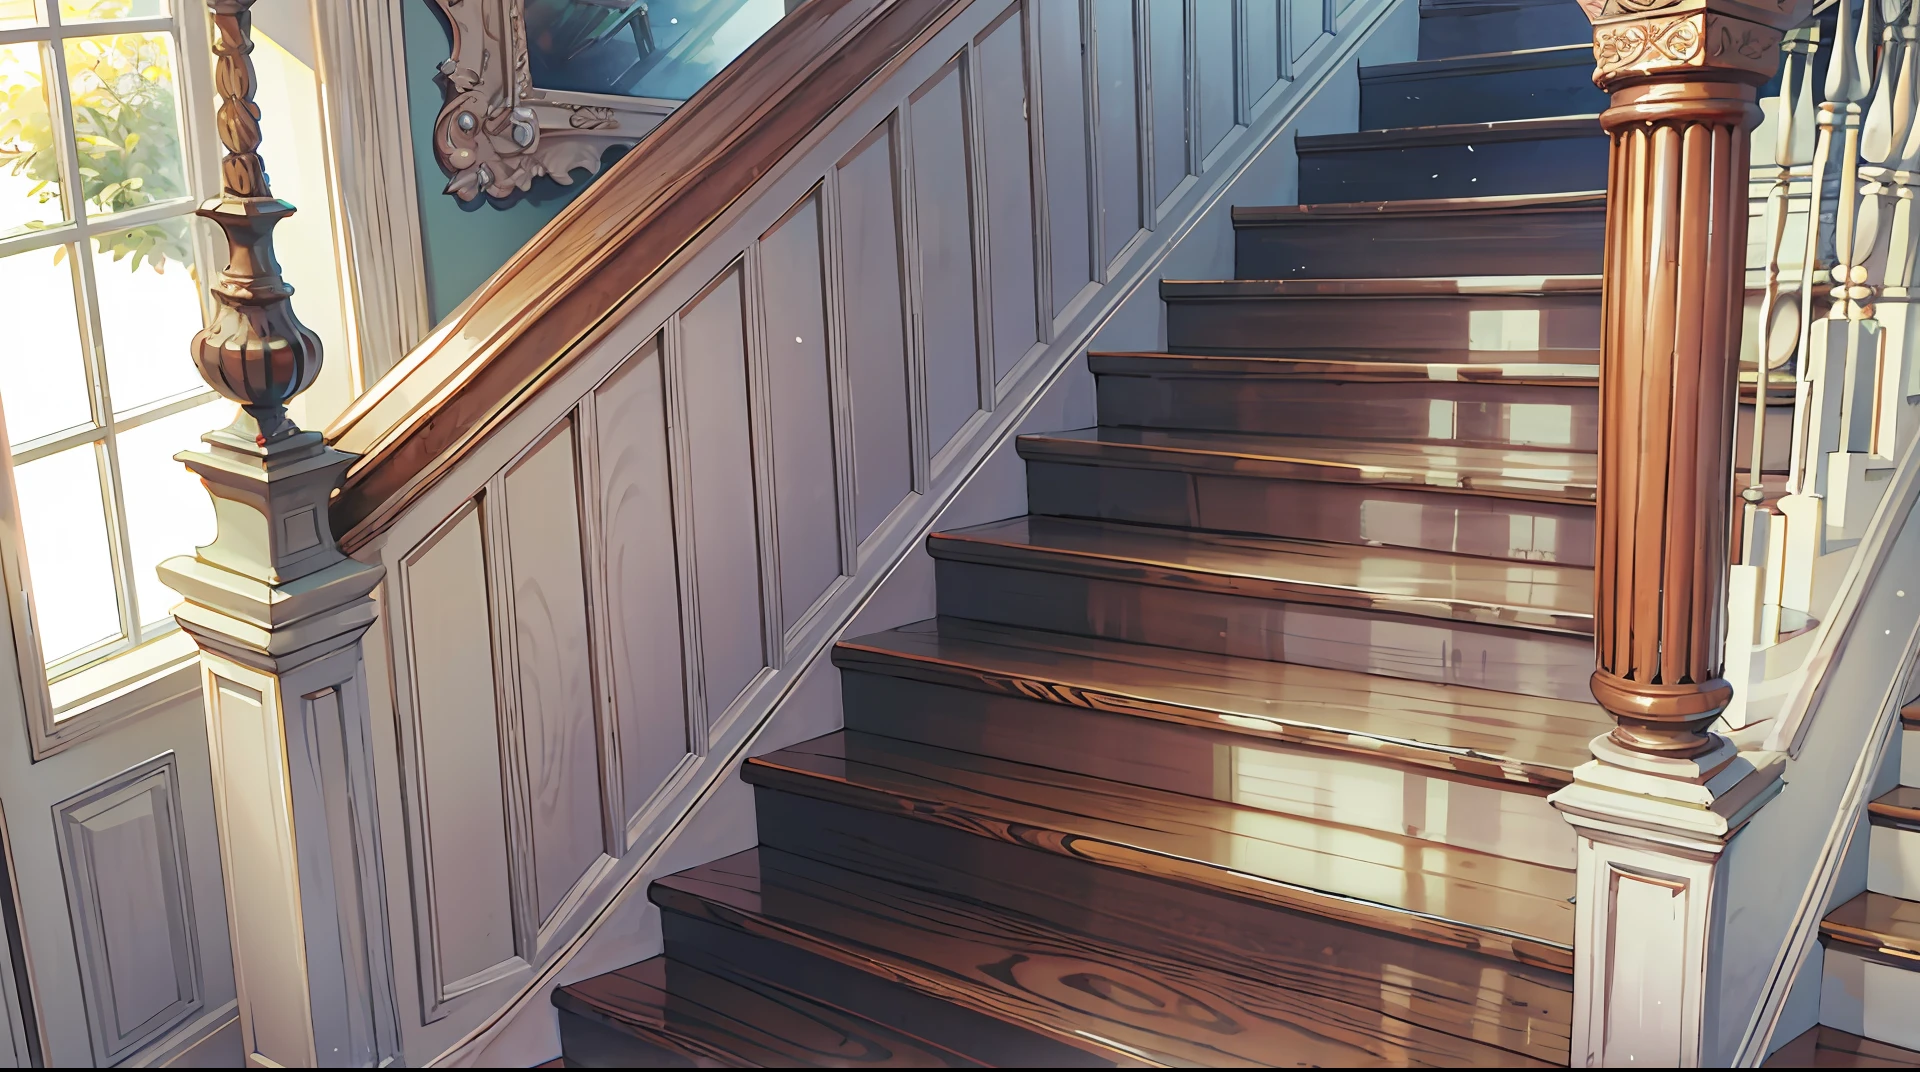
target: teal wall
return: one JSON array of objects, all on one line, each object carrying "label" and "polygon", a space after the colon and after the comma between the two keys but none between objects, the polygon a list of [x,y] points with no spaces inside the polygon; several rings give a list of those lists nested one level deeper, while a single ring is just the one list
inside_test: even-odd
[{"label": "teal wall", "polygon": [[442,320],[587,185],[587,173],[576,169],[574,185],[565,187],[545,177],[537,179],[530,190],[503,201],[481,198],[465,203],[444,191],[447,179],[432,150],[432,128],[444,100],[435,69],[451,52],[450,32],[431,0],[402,0],[408,96],[420,206],[428,300],[435,321]]}]

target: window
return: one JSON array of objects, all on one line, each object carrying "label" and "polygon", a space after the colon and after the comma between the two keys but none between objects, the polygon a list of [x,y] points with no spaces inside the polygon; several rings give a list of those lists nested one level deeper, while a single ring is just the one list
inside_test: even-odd
[{"label": "window", "polygon": [[208,541],[214,532],[211,505],[194,477],[171,457],[232,417],[233,406],[204,387],[189,355],[189,339],[203,323],[209,230],[192,216],[212,172],[184,118],[212,114],[205,96],[188,90],[205,79],[203,28],[197,0],[0,0],[0,303],[9,311],[0,350],[0,392],[33,593],[33,621],[49,679],[58,679],[173,630],[169,610],[178,598],[155,575],[158,562]]}]

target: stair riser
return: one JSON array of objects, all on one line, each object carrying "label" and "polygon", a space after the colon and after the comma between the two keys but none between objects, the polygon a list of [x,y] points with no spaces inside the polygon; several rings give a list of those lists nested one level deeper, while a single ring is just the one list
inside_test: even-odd
[{"label": "stair riser", "polygon": [[[1272,992],[1274,1007],[1284,1007],[1288,990],[1329,996],[1448,1033],[1472,1037],[1555,1063],[1567,1059],[1571,1003],[1564,975],[1177,885],[920,821],[762,788],[755,790],[762,843],[835,866],[908,886],[951,894],[1018,912],[1064,932],[1181,963],[1182,979],[1166,981],[1185,994]],[[1143,1023],[1151,1020],[1150,1006],[1106,1004],[1087,986],[1075,1000],[1082,1008]]]},{"label": "stair riser", "polygon": [[1300,147],[1299,199],[1302,204],[1573,192],[1603,189],[1607,182],[1608,140],[1595,124],[1592,134],[1522,140],[1465,142],[1404,147],[1397,145],[1327,149]]},{"label": "stair riser", "polygon": [[1570,869],[1575,866],[1575,839],[1570,827],[1545,801],[1544,786],[1532,791],[1517,783],[1487,783],[1487,761],[1458,756],[1461,773],[1473,781],[1384,764],[1380,760],[1415,756],[1439,768],[1455,761],[1445,753],[1378,745],[1369,760],[1330,750],[1291,747],[1254,735],[1211,730],[1130,714],[1114,713],[878,674],[842,670],[846,728],[962,751],[1409,837]]},{"label": "stair riser", "polygon": [[1901,735],[1901,746],[1899,752],[1899,784],[1909,786],[1920,786],[1920,729],[1910,728],[1903,728]]},{"label": "stair riser", "polygon": [[1361,130],[1366,130],[1596,114],[1609,106],[1609,98],[1591,81],[1594,68],[1590,50],[1577,61],[1519,70],[1466,70],[1442,72],[1423,77],[1398,74],[1369,78],[1366,69],[1361,74]]},{"label": "stair riser", "polygon": [[722,977],[759,979],[882,1023],[908,1025],[916,1036],[995,1066],[1058,1065],[1069,1067],[1112,1067],[1084,1052],[985,1015],[790,944],[774,933],[753,933],[665,909],[660,916],[667,955]]},{"label": "stair riser", "polygon": [[939,614],[995,623],[1243,657],[1273,660],[1582,701],[1591,699],[1586,683],[1594,660],[1591,639],[1329,607],[947,560],[936,562]]},{"label": "stair riser", "polygon": [[694,1063],[687,1054],[649,1038],[613,1029],[591,1019],[563,1009],[558,1011],[558,1030],[567,1067],[604,1068],[667,1067],[692,1067]]},{"label": "stair riser", "polygon": [[1598,450],[1598,389],[1593,387],[1421,382],[1334,382],[1274,379],[1101,376],[1097,378],[1099,421],[1106,426],[1419,442],[1495,447],[1525,447],[1586,452]]},{"label": "stair riser", "polygon": [[1173,298],[1166,301],[1168,349],[1176,352],[1190,350],[1258,354],[1314,349],[1415,348],[1504,351],[1598,347],[1600,332],[1600,296],[1596,293],[1541,296],[1506,295],[1388,298],[1285,297],[1217,300]]},{"label": "stair riser", "polygon": [[1909,900],[1920,901],[1920,831],[1885,825],[1875,822],[1869,827],[1869,860],[1868,887],[1870,891]]},{"label": "stair riser", "polygon": [[1513,560],[1592,566],[1594,557],[1594,511],[1590,505],[1549,503],[1397,488],[1227,476],[1203,473],[1028,461],[1028,499],[1032,513],[1362,545],[1413,548]]},{"label": "stair riser", "polygon": [[1920,1005],[1920,972],[1853,951],[1847,944],[1829,941],[1825,943],[1820,1011],[1820,1023],[1900,1047],[1920,1048],[1920,1018],[1913,1014]]},{"label": "stair riser", "polygon": [[1519,6],[1465,14],[1448,13],[1444,7],[1423,7],[1419,35],[1419,58],[1425,60],[1591,42],[1591,26],[1578,5],[1570,2]]},{"label": "stair riser", "polygon": [[1519,213],[1462,212],[1448,215],[1398,217],[1393,214],[1283,222],[1242,222],[1235,227],[1236,276],[1241,279],[1424,277],[1456,275],[1596,275],[1603,270],[1604,213],[1589,208]]}]

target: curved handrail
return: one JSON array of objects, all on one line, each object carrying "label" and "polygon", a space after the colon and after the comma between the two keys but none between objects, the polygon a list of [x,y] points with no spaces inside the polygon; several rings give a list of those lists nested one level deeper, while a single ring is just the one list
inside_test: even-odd
[{"label": "curved handrail", "polygon": [[461,457],[620,319],[617,313],[653,290],[662,270],[851,95],[949,20],[969,0],[811,0],[787,15],[556,217],[402,361],[326,430],[326,439],[340,450],[359,455],[332,507],[332,526],[350,553],[382,531]]}]

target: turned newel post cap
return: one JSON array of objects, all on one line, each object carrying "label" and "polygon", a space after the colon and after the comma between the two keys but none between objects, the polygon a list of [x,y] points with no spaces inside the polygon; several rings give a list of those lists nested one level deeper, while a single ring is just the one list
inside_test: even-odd
[{"label": "turned newel post cap", "polygon": [[1604,90],[1613,91],[1642,82],[1682,81],[1743,83],[1754,87],[1768,82],[1778,67],[1778,49],[1786,31],[1804,20],[1811,11],[1811,0],[1608,0],[1578,0],[1594,27],[1595,83]]}]

